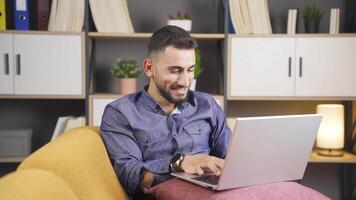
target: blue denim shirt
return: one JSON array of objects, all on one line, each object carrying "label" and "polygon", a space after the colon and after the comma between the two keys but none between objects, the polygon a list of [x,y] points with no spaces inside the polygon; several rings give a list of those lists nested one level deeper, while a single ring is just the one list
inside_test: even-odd
[{"label": "blue denim shirt", "polygon": [[189,91],[187,101],[180,105],[171,115],[167,115],[157,102],[145,91],[141,91],[121,98],[107,105],[102,118],[101,128],[101,134],[116,173],[127,192],[133,194],[138,191],[140,179],[140,172],[143,167],[151,172],[155,173],[153,184],[154,185],[165,180],[170,176],[162,175],[169,172],[169,164],[171,159],[176,153],[193,154],[207,154],[221,158],[225,157],[229,140],[231,136],[231,131],[228,127],[225,118],[224,113],[213,97],[205,93],[194,91]]}]

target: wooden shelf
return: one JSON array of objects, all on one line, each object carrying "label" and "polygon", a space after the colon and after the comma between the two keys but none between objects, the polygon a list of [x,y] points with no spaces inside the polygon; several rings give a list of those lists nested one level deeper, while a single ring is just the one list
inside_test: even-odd
[{"label": "wooden shelf", "polygon": [[31,30],[25,31],[27,30],[20,31],[22,30],[7,30],[5,31],[0,31],[0,34],[4,33],[5,34],[30,34],[47,35],[84,35],[84,32],[67,32],[51,31],[47,31]]},{"label": "wooden shelf", "polygon": [[[148,39],[151,37],[152,33],[103,33],[95,32],[91,32],[87,35],[91,38],[96,39],[142,39]],[[191,33],[191,36],[195,37],[196,39],[203,40],[222,40],[225,38],[224,34],[216,33]]]},{"label": "wooden shelf", "polygon": [[118,94],[112,93],[92,93],[94,94],[90,94],[89,97],[92,98],[118,98],[123,96]]},{"label": "wooden shelf", "polygon": [[[89,95],[92,99],[93,97],[96,98],[118,98],[124,96],[122,95],[121,95],[113,93],[94,93]],[[213,94],[209,94],[211,95],[215,98],[223,100],[224,96],[223,95]]]},{"label": "wooden shelf", "polygon": [[305,33],[289,34],[281,33],[278,33],[274,34],[228,34],[228,37],[252,37],[250,38],[256,37],[254,38],[263,37],[294,37],[292,38],[299,37],[355,37],[356,35],[355,33],[342,33],[338,34],[320,33],[315,33],[309,34]]},{"label": "wooden shelf", "polygon": [[85,99],[85,96],[83,95],[0,95],[0,99]]},{"label": "wooden shelf", "polygon": [[345,151],[341,151],[343,152],[343,156],[341,157],[331,157],[321,156],[317,154],[317,150],[313,150],[313,152],[311,153],[309,162],[312,163],[338,163],[343,164],[341,163],[348,164],[346,163],[352,164],[356,164],[356,155],[353,154]]},{"label": "wooden shelf", "polygon": [[18,163],[23,161],[26,157],[0,157],[0,163]]},{"label": "wooden shelf", "polygon": [[352,101],[356,100],[356,97],[321,97],[317,96],[313,97],[291,96],[290,97],[286,96],[228,96],[227,99],[229,101],[274,101]]}]

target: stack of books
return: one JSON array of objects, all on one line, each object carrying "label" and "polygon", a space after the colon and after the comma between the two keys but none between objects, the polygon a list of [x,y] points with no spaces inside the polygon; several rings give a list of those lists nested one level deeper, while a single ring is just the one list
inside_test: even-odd
[{"label": "stack of books", "polygon": [[229,9],[231,21],[236,33],[241,34],[272,34],[272,30],[267,0],[229,0]]},{"label": "stack of books", "polygon": [[51,31],[58,31],[77,32],[81,32],[83,28],[84,20],[84,15],[85,1],[83,0],[53,0],[52,3],[49,21],[48,30]]},{"label": "stack of books", "polygon": [[330,22],[329,33],[332,34],[338,34],[339,32],[339,23],[340,19],[339,21],[340,15],[340,9],[336,8],[332,8],[334,9],[331,9],[330,14]]},{"label": "stack of books", "polygon": [[63,116],[58,118],[56,125],[51,138],[51,141],[55,140],[56,138],[66,131],[70,129],[80,127],[85,126],[86,122],[85,117],[81,116],[82,117],[67,116]]},{"label": "stack of books", "polygon": [[91,12],[96,28],[98,32],[110,32],[129,33],[133,33],[134,31],[130,17],[126,0],[89,0]]}]

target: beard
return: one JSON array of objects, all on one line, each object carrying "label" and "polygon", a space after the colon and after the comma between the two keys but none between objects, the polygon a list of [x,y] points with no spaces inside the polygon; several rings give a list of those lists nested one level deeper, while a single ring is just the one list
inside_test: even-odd
[{"label": "beard", "polygon": [[[186,102],[189,90],[188,91],[185,95],[185,97],[181,99],[176,99],[170,94],[168,90],[166,90],[162,87],[156,83],[155,83],[158,90],[161,96],[165,98],[165,99],[171,103],[176,104],[178,106],[185,102]],[[173,84],[175,85],[170,86],[170,89],[178,89],[182,87],[177,84]]]}]

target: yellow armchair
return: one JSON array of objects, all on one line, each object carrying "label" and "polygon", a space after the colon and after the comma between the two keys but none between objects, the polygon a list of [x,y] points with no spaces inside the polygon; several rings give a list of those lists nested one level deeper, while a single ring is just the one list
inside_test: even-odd
[{"label": "yellow armchair", "polygon": [[51,172],[43,170],[35,169],[26,169],[28,170],[23,170],[7,175],[1,179],[0,184],[0,199],[13,200],[33,200],[37,199],[42,200],[42,199],[61,200],[79,200],[79,198],[75,195],[73,191],[63,179]]},{"label": "yellow armchair", "polygon": [[[22,162],[15,173],[18,173],[24,170],[31,169],[39,169],[51,172],[59,177],[71,188],[78,199],[85,200],[94,199],[117,200],[119,199],[128,200],[129,198],[127,194],[121,185],[112,167],[104,145],[100,136],[100,132],[98,127],[82,127],[80,128],[72,129],[62,134],[60,137],[44,146],[32,154]],[[34,191],[32,192],[41,192],[46,189],[46,184],[44,180],[42,190]],[[0,192],[0,200],[2,195]],[[0,178],[0,184],[2,181]]]}]

